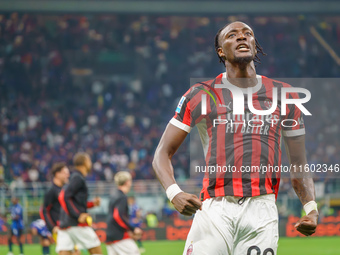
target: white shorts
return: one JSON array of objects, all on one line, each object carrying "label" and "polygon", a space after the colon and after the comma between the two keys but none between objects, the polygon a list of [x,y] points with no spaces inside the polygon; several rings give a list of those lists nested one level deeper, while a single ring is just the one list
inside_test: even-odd
[{"label": "white shorts", "polygon": [[236,197],[230,196],[207,199],[203,202],[202,209],[196,212],[190,231],[187,238],[183,255],[251,255],[255,254],[268,255],[276,255],[278,243],[278,212],[276,207],[274,194],[270,194],[259,196],[246,198],[241,206],[238,202],[241,197]]},{"label": "white shorts", "polygon": [[56,251],[57,253],[61,251],[70,251],[74,250],[74,246],[77,245],[79,250],[80,247],[87,249],[90,249],[101,245],[100,241],[97,235],[94,230],[90,227],[79,227],[75,226],[65,229],[59,229],[58,232],[56,246]]},{"label": "white shorts", "polygon": [[130,239],[125,239],[109,245],[106,245],[108,255],[140,255],[140,253],[135,241],[129,238]]}]

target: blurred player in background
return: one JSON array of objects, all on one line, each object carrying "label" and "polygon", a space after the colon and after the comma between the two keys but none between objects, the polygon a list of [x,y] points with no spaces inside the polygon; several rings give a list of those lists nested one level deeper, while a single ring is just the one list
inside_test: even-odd
[{"label": "blurred player in background", "polygon": [[[247,172],[241,171],[243,166],[281,166],[281,130],[290,162],[298,171],[291,171],[292,184],[307,214],[299,220],[295,226],[298,231],[307,236],[314,233],[317,225],[318,213],[315,198],[314,183],[309,173],[298,167],[307,165],[305,149],[305,130],[300,109],[293,104],[286,107],[287,114],[282,116],[279,104],[267,118],[278,119],[275,125],[259,121],[261,117],[253,114],[245,103],[246,114],[235,116],[232,112],[233,96],[229,90],[216,89],[215,85],[223,84],[230,88],[237,87],[247,93],[249,87],[252,91],[253,103],[256,109],[265,110],[270,109],[273,101],[273,88],[289,87],[291,86],[256,74],[254,62],[260,62],[258,54],[264,52],[255,38],[253,30],[244,22],[233,22],[220,29],[215,38],[215,49],[219,59],[224,64],[226,72],[219,75],[213,80],[194,85],[181,99],[177,107],[175,115],[168,125],[156,150],[153,166],[158,178],[165,190],[169,199],[180,213],[186,215],[195,215],[185,246],[183,255],[198,254],[258,254],[276,254],[278,239],[278,214],[275,202],[275,196],[278,192],[280,177],[280,173],[259,171]],[[190,131],[196,124],[204,150],[206,167],[235,167],[237,171],[206,171],[203,181],[203,187],[199,199],[194,195],[183,192],[175,182],[171,159]],[[220,101],[216,105],[213,100],[202,102],[203,95],[212,94]],[[296,125],[280,126],[282,120],[296,121]],[[215,120],[222,120],[228,121],[221,125],[215,125]],[[252,126],[246,124],[246,117],[253,121]],[[203,114],[203,104],[207,107]],[[293,93],[294,99],[299,96]]]},{"label": "blurred player in background", "polygon": [[52,186],[47,192],[44,197],[44,202],[42,207],[40,211],[40,216],[45,222],[48,229],[53,235],[55,238],[58,230],[60,210],[61,208],[58,198],[60,192],[62,188],[69,180],[70,173],[66,163],[62,162],[54,164],[52,168],[51,173],[53,177],[52,182]]},{"label": "blurred player in background", "polygon": [[6,232],[7,230],[6,223],[2,216],[0,214],[0,232]]},{"label": "blurred player in background", "polygon": [[[57,239],[57,234],[59,227],[59,221],[60,211],[61,207],[58,198],[59,194],[62,188],[69,180],[70,173],[69,169],[66,164],[67,163],[61,162],[53,164],[51,172],[53,178],[51,188],[47,192],[44,197],[44,202],[42,207],[40,211],[40,215],[41,219],[45,221],[47,229],[51,232],[55,243]],[[75,245],[73,255],[77,255],[81,253],[79,251]],[[49,246],[45,248],[42,248],[46,250],[49,249]]]},{"label": "blurred player in background", "polygon": [[60,228],[58,232],[56,251],[61,255],[71,255],[74,246],[78,244],[83,248],[87,249],[90,254],[97,255],[103,254],[102,253],[100,240],[91,226],[92,224],[92,218],[87,212],[87,208],[89,208],[100,205],[100,198],[95,198],[93,202],[88,201],[88,190],[85,178],[90,172],[92,168],[92,162],[90,156],[86,153],[77,153],[73,159],[75,169],[71,175],[69,183],[64,186],[59,195],[59,201],[62,207],[60,215]]},{"label": "blurred player in background", "polygon": [[12,221],[8,239],[9,252],[8,255],[13,255],[12,248],[13,243],[12,240],[13,236],[15,236],[20,249],[20,254],[24,254],[23,251],[23,245],[21,241],[21,237],[23,233],[24,228],[23,217],[23,209],[19,202],[18,198],[14,197],[13,199],[12,197],[12,205],[10,208],[11,217],[11,221]]},{"label": "blurred player in background", "polygon": [[133,239],[137,240],[141,238],[142,234],[142,230],[138,227],[133,227],[129,222],[128,207],[128,203],[126,194],[130,191],[132,184],[132,179],[131,174],[125,171],[121,171],[116,174],[114,178],[115,183],[118,188],[116,192],[111,198],[109,206],[109,214],[107,219],[106,240],[106,244],[108,255],[139,255],[140,253],[138,247]]},{"label": "blurred player in background", "polygon": [[40,240],[40,245],[41,243],[43,255],[49,255],[50,253],[50,246],[53,241],[52,235],[50,231],[48,230],[44,220],[40,219],[36,219],[38,220],[33,221],[30,226],[31,232],[33,236],[39,236]]},{"label": "blurred player in background", "polygon": [[[135,197],[131,196],[129,196],[128,199],[129,210],[130,220],[130,225],[135,228],[141,228],[142,222],[143,224],[143,218],[142,211],[139,207],[136,202]],[[144,248],[142,243],[141,238],[136,240],[138,247],[140,252],[143,253],[145,252],[145,248]]]}]

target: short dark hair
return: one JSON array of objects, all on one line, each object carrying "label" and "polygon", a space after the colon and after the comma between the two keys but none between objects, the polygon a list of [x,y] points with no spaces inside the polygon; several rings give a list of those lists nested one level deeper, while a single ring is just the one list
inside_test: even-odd
[{"label": "short dark hair", "polygon": [[73,162],[74,166],[84,166],[85,164],[86,158],[90,158],[90,155],[88,153],[82,152],[78,152],[78,154],[77,152],[73,158]]},{"label": "short dark hair", "polygon": [[65,167],[67,167],[67,164],[64,162],[58,162],[54,164],[53,164],[52,168],[51,173],[53,177]]},{"label": "short dark hair", "polygon": [[[219,59],[219,62],[224,64],[225,67],[225,59],[224,59],[218,54],[218,50],[221,46],[219,44],[219,38],[220,34],[227,26],[231,24],[232,23],[229,23],[225,25],[225,26],[218,30],[217,34],[215,36],[215,50],[217,55]],[[263,51],[263,50],[262,46],[261,46],[256,38],[255,39],[255,44],[257,52],[253,61],[256,63],[261,64],[261,60],[259,56],[257,55],[260,53],[264,56],[268,55]]]}]

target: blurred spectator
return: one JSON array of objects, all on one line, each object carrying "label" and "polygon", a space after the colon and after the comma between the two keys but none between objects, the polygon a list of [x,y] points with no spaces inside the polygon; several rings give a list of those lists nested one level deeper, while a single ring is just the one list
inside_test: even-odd
[{"label": "blurred spectator", "polygon": [[[172,116],[179,98],[189,87],[191,77],[214,77],[224,69],[215,55],[213,42],[216,31],[229,22],[241,18],[252,26],[259,41],[268,55],[257,68],[258,73],[272,77],[339,77],[339,67],[308,31],[313,25],[332,46],[338,46],[340,42],[340,24],[338,18],[321,16],[258,17],[171,17],[124,15],[93,15],[89,17],[73,15],[20,15],[14,13],[0,16],[0,178],[12,182],[10,187],[23,187],[26,182],[47,181],[48,171],[54,161],[64,161],[71,163],[72,155],[81,149],[91,154],[95,169],[87,179],[94,181],[102,180],[111,181],[115,172],[129,170],[134,179],[155,179],[151,164],[155,147],[165,126]],[[340,89],[321,86],[316,93],[323,94],[314,112],[324,120],[307,126],[308,131],[307,150],[312,162],[339,163],[339,121],[337,109],[330,104],[340,99]],[[186,179],[190,176],[188,146],[187,142],[173,160],[178,179]],[[327,175],[319,177],[321,181],[329,182],[331,178]],[[284,182],[284,192],[289,190],[288,184]],[[332,121],[325,118],[331,115]]]},{"label": "blurred spectator", "polygon": [[158,225],[158,220],[156,214],[152,212],[148,212],[146,216],[146,222],[148,227],[151,228],[156,228]]}]

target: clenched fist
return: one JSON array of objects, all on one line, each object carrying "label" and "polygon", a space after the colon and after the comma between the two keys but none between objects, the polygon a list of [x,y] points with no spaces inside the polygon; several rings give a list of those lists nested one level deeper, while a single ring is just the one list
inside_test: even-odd
[{"label": "clenched fist", "polygon": [[305,236],[309,236],[315,233],[317,225],[318,217],[318,212],[314,210],[313,211],[308,214],[309,215],[304,216],[296,223],[294,227],[301,233],[305,235]]},{"label": "clenched fist", "polygon": [[183,192],[180,192],[174,197],[172,201],[171,201],[177,211],[184,215],[189,216],[196,213],[196,212],[199,208],[201,211],[202,203],[198,198],[196,195],[191,194]]}]

